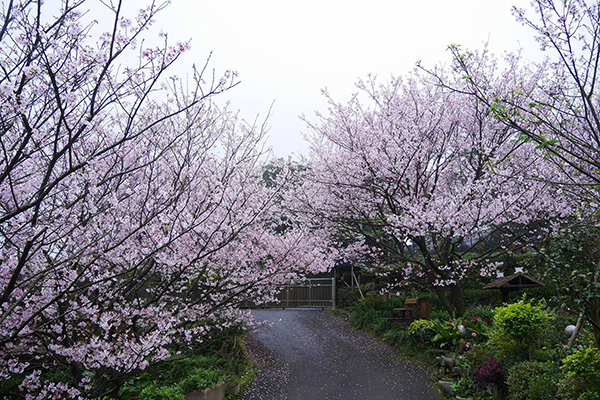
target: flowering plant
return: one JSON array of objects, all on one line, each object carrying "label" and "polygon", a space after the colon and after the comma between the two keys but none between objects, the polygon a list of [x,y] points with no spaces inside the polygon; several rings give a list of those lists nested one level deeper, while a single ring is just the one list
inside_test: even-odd
[{"label": "flowering plant", "polygon": [[436,320],[431,328],[436,334],[433,339],[434,342],[439,342],[439,346],[444,349],[453,350],[460,346],[465,335],[465,330],[461,319],[453,319],[446,321]]},{"label": "flowering plant", "polygon": [[491,328],[488,322],[476,316],[472,321],[465,322],[466,327],[470,337],[473,342],[480,343],[487,341]]}]

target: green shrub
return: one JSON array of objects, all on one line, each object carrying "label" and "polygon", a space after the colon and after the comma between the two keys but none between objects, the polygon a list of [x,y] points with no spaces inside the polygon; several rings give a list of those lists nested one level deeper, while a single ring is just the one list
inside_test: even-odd
[{"label": "green shrub", "polygon": [[564,359],[561,369],[567,374],[559,383],[559,388],[558,393],[561,398],[567,400],[578,400],[582,398],[587,399],[595,399],[596,394],[600,391],[600,351],[596,348],[583,348],[576,351]]},{"label": "green shrub", "polygon": [[125,399],[125,400],[138,398],[140,393],[145,389],[157,385],[149,377],[147,373],[141,375],[127,382],[120,388],[119,393],[119,398]]},{"label": "green shrub", "polygon": [[489,320],[479,316],[475,316],[471,319],[466,319],[462,322],[467,332],[465,340],[468,340],[471,344],[478,343],[483,343],[487,341],[490,335],[493,330],[492,325],[488,322]]},{"label": "green shrub", "polygon": [[394,346],[400,346],[407,342],[407,332],[403,329],[396,328],[389,330],[383,334],[382,339],[387,343]]},{"label": "green shrub", "polygon": [[529,340],[533,338],[548,326],[545,311],[541,308],[525,302],[521,300],[519,302],[495,309],[494,322],[501,329],[516,340]]},{"label": "green shrub", "polygon": [[489,339],[486,345],[497,359],[502,359],[507,370],[517,364],[526,360],[531,360],[530,354],[527,350],[527,345],[516,340],[502,331],[495,328],[490,334]]},{"label": "green shrub", "polygon": [[598,391],[588,391],[582,394],[581,394],[577,400],[600,400],[600,392]]},{"label": "green shrub", "polygon": [[[359,329],[364,330],[371,331],[379,324],[385,324],[381,321],[387,318],[393,318],[394,313],[392,304],[382,296],[368,296],[363,299],[355,306],[351,309],[348,320],[350,324]],[[377,329],[380,334],[382,333],[383,325],[380,325]]]},{"label": "green shrub", "polygon": [[478,323],[479,322],[483,323],[484,320],[486,324],[493,326],[494,315],[494,311],[491,306],[487,306],[481,305],[483,306],[470,307],[467,309],[463,317],[467,321],[475,321],[476,318]]},{"label": "green shrub", "polygon": [[433,344],[433,340],[436,334],[434,328],[435,322],[432,320],[420,319],[412,322],[408,327],[407,331],[407,335],[412,339],[417,342],[425,345],[429,345]]},{"label": "green shrub", "polygon": [[461,329],[461,319],[456,319],[454,320],[445,321],[437,320],[433,320],[433,325],[431,329],[435,332],[435,335],[432,341],[438,343],[440,348],[448,350],[456,350],[463,341],[464,333]]},{"label": "green shrub", "polygon": [[553,369],[551,365],[534,361],[525,361],[511,367],[508,371],[506,382],[511,399],[518,400],[525,400],[531,397],[529,392],[532,387],[534,379],[541,375],[550,373]]},{"label": "green shrub", "polygon": [[372,330],[372,334],[376,337],[381,337],[389,328],[389,321],[386,319],[379,319],[374,325]]},{"label": "green shrub", "polygon": [[546,373],[532,378],[531,385],[528,391],[529,396],[528,399],[531,400],[555,400],[557,397],[557,385],[561,375],[556,372]]},{"label": "green shrub", "polygon": [[176,385],[172,386],[158,386],[155,384],[145,387],[140,393],[139,398],[146,400],[185,400],[185,398],[180,387]]},{"label": "green shrub", "polygon": [[593,382],[600,381],[600,351],[596,348],[590,348],[586,349],[581,349],[564,359],[562,368],[567,374],[588,379]]},{"label": "green shrub", "polygon": [[228,377],[226,372],[222,370],[213,368],[197,368],[192,371],[187,378],[184,379],[181,383],[181,388],[184,392],[188,392],[196,390],[200,391],[218,384],[226,380]]},{"label": "green shrub", "polygon": [[350,324],[359,329],[366,330],[367,328],[369,329],[378,322],[379,322],[382,317],[379,311],[371,308],[367,308],[361,307],[362,308],[355,307],[351,312],[348,320]]},{"label": "green shrub", "polygon": [[336,305],[341,308],[345,308],[353,306],[357,304],[360,299],[360,292],[356,288],[346,287],[342,287],[337,290],[336,297]]},{"label": "green shrub", "polygon": [[472,345],[469,350],[469,351],[464,354],[464,358],[469,361],[473,365],[477,365],[481,364],[486,360],[495,355],[495,352],[489,343]]},{"label": "green shrub", "polygon": [[472,379],[468,377],[460,377],[453,383],[451,387],[451,391],[452,395],[461,397],[466,398],[476,395],[479,391],[479,390]]},{"label": "green shrub", "polygon": [[390,304],[393,308],[402,308],[406,299],[411,298],[410,293],[399,293],[401,294],[397,295],[390,294],[388,300]]},{"label": "green shrub", "polygon": [[575,343],[583,347],[596,347],[596,340],[594,335],[593,328],[590,324],[585,324],[581,329]]},{"label": "green shrub", "polygon": [[580,396],[589,391],[589,384],[584,378],[572,375],[567,374],[558,382],[557,398],[564,400],[578,400]]},{"label": "green shrub", "polygon": [[430,316],[430,319],[434,320],[438,319],[439,320],[447,320],[452,318],[452,317],[448,312],[448,311],[444,309],[440,310],[435,310],[432,308]]},{"label": "green shrub", "polygon": [[356,307],[360,309],[373,309],[383,311],[393,312],[393,306],[391,302],[383,296],[377,295],[367,296],[360,300]]}]

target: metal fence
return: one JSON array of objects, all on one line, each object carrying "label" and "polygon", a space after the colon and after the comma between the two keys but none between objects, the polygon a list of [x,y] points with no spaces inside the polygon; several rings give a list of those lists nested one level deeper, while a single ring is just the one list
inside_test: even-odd
[{"label": "metal fence", "polygon": [[[332,278],[308,278],[300,282],[292,283],[281,285],[279,294],[276,298],[280,301],[264,304],[257,305],[262,308],[301,308],[335,308],[335,280]],[[244,302],[241,307],[248,308],[253,308],[257,306],[250,302]]]},{"label": "metal fence", "polygon": [[278,297],[280,304],[274,306],[283,307],[328,307],[335,308],[335,282],[333,278],[310,278],[300,283],[290,284],[284,284]]}]

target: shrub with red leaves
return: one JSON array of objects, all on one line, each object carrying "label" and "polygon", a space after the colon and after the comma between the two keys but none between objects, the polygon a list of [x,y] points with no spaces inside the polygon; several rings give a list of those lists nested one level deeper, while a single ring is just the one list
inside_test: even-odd
[{"label": "shrub with red leaves", "polygon": [[477,386],[481,388],[486,388],[491,385],[496,385],[498,388],[503,382],[503,364],[497,361],[494,357],[490,357],[489,359],[481,364],[475,369],[474,374],[474,380]]}]

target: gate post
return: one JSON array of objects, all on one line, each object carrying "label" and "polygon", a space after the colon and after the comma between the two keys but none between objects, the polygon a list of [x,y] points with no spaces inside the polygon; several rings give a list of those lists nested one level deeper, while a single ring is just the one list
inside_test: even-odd
[{"label": "gate post", "polygon": [[336,309],[336,271],[334,270],[332,281],[332,309]]},{"label": "gate post", "polygon": [[286,305],[289,309],[289,296],[290,284],[286,284]]}]

